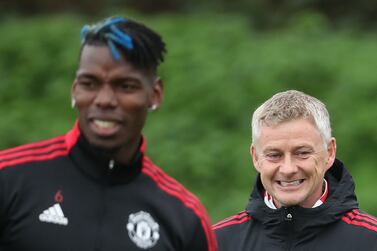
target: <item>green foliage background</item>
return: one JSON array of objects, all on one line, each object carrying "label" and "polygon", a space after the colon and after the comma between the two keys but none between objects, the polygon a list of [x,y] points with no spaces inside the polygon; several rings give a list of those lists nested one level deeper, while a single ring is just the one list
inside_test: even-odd
[{"label": "green foliage background", "polygon": [[[256,174],[249,155],[250,137],[250,118],[254,109],[277,91],[292,89],[302,90],[324,101],[332,115],[333,131],[338,143],[338,157],[346,163],[358,184],[356,188],[361,208],[377,216],[377,181],[376,157],[377,141],[377,46],[375,33],[355,30],[333,30],[325,18],[315,13],[304,13],[290,18],[284,28],[265,32],[256,30],[250,20],[239,15],[221,14],[200,14],[143,16],[133,13],[124,13],[128,16],[144,22],[158,31],[167,41],[169,54],[159,72],[165,83],[165,100],[160,110],[150,116],[145,131],[148,142],[148,152],[154,161],[196,194],[202,200],[214,222],[244,209]],[[0,124],[0,149],[59,135],[70,129],[75,118],[75,112],[70,109],[70,87],[77,66],[79,47],[79,33],[82,25],[96,20],[72,15],[21,18],[4,18],[0,24],[0,113],[2,117]]]}]

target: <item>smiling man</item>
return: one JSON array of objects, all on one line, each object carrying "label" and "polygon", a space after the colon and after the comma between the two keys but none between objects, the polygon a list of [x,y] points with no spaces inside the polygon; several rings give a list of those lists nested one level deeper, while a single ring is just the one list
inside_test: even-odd
[{"label": "smiling man", "polygon": [[377,250],[377,219],[359,210],[352,178],[341,161],[336,159],[336,139],[332,137],[329,114],[324,104],[316,98],[294,90],[276,94],[259,107],[253,114],[252,123],[252,144],[250,150],[254,166],[259,174],[246,209],[238,214],[219,222],[213,227],[216,232],[220,251],[272,250]]},{"label": "smiling man", "polygon": [[216,251],[216,240],[211,228],[206,211],[197,198],[175,180],[167,175],[145,155],[146,142],[141,133],[149,113],[157,109],[161,104],[163,96],[163,86],[156,69],[163,60],[165,52],[165,45],[160,36],[144,25],[121,17],[107,19],[93,25],[84,26],[81,33],[81,47],[79,65],[71,90],[72,105],[78,112],[78,118],[73,129],[66,134],[52,139],[0,151],[0,250],[123,250],[132,251],[143,250],[166,251]]}]

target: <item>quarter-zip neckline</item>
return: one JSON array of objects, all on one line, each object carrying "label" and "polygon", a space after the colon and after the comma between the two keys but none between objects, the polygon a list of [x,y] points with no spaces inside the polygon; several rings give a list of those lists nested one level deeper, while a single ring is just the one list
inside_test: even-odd
[{"label": "quarter-zip neckline", "polygon": [[137,152],[133,159],[131,164],[127,165],[124,165],[118,162],[117,162],[106,153],[90,145],[84,137],[81,134],[77,143],[72,149],[70,155],[75,165],[76,166],[87,175],[102,183],[110,184],[114,184],[127,183],[134,179],[137,175],[141,173],[143,155],[141,147],[143,145],[142,141]]}]

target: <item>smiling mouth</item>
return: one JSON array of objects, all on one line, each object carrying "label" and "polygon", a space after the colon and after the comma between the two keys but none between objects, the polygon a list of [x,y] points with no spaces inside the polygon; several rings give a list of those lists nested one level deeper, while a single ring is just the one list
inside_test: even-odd
[{"label": "smiling mouth", "polygon": [[117,123],[113,121],[101,120],[96,119],[94,120],[93,121],[94,125],[102,129],[111,129],[116,127],[118,123]]},{"label": "smiling mouth", "polygon": [[297,179],[299,180],[285,181],[278,181],[278,184],[283,187],[291,187],[298,186],[304,182],[304,179]]},{"label": "smiling mouth", "polygon": [[97,119],[92,119],[90,125],[91,123],[91,130],[98,136],[102,137],[106,137],[115,136],[121,129],[121,123],[118,121],[113,120]]}]

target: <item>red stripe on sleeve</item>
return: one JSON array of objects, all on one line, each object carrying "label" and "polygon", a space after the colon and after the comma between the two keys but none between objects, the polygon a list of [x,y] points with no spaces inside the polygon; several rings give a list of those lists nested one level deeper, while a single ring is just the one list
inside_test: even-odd
[{"label": "red stripe on sleeve", "polygon": [[2,156],[2,161],[10,161],[24,157],[26,157],[29,155],[34,155],[43,154],[55,151],[65,147],[64,142],[59,142],[61,143],[57,144],[48,145],[42,148],[34,149],[26,149],[22,151],[19,151]]},{"label": "red stripe on sleeve", "polygon": [[67,149],[64,149],[64,150],[52,152],[51,154],[36,156],[30,156],[17,159],[9,161],[4,162],[0,164],[0,170],[7,167],[16,165],[21,164],[27,163],[44,160],[49,160],[59,156],[63,156],[67,154],[68,153]]},{"label": "red stripe on sleeve", "polygon": [[376,218],[372,216],[362,212],[356,209],[351,211],[357,216],[361,218],[364,218],[362,219],[370,222],[373,224],[377,225],[377,218]]},{"label": "red stripe on sleeve", "polygon": [[244,216],[247,215],[247,212],[244,210],[235,215],[230,216],[220,221],[214,225],[214,226],[230,221],[236,218],[239,218]]},{"label": "red stripe on sleeve", "polygon": [[79,129],[78,121],[76,121],[73,128],[65,135],[66,148],[67,146],[68,151],[70,151],[75,144],[76,144],[79,137],[81,133]]},{"label": "red stripe on sleeve", "polygon": [[349,224],[354,225],[361,226],[374,231],[377,232],[377,227],[370,225],[369,224],[365,222],[361,222],[353,220],[351,220],[348,218],[344,216],[343,215],[342,220],[345,222]]},{"label": "red stripe on sleeve", "polygon": [[160,168],[155,165],[145,156],[143,162],[144,162],[142,170],[144,174],[148,175],[162,190],[171,195],[182,201],[184,205],[192,210],[199,218],[205,234],[207,239],[208,251],[217,251],[217,244],[215,236],[210,226],[210,222],[205,209],[196,197],[179,183],[174,179],[163,172]]},{"label": "red stripe on sleeve", "polygon": [[235,219],[231,221],[218,225],[214,225],[212,229],[215,230],[223,228],[227,226],[239,224],[247,221],[252,218],[249,216],[247,216],[241,219]]},{"label": "red stripe on sleeve", "polygon": [[222,228],[230,225],[239,224],[243,222],[247,221],[252,218],[251,217],[245,210],[237,214],[238,215],[231,216],[213,225],[212,229],[214,230]]},{"label": "red stripe on sleeve", "polygon": [[76,121],[75,127],[65,135],[57,137],[47,140],[25,145],[13,148],[6,150],[0,152],[2,158],[0,160],[0,169],[19,164],[38,161],[49,160],[61,156],[67,155],[71,149],[77,141],[80,134],[77,123]]},{"label": "red stripe on sleeve", "polygon": [[[193,203],[194,206],[201,206],[201,203],[198,203],[198,199],[194,196],[192,194],[173,178],[167,175],[159,168],[148,168],[150,167],[154,167],[155,165],[147,158],[145,158],[145,164],[149,164],[144,166],[146,166],[146,171],[150,172],[151,177],[152,176],[167,188],[178,193],[181,197],[182,195],[188,202]],[[204,207],[200,208],[199,209],[199,210],[204,209]]]},{"label": "red stripe on sleeve", "polygon": [[377,226],[376,222],[373,217],[370,216],[365,214],[358,214],[361,212],[357,210],[351,210],[353,211],[346,213],[348,214],[344,216],[343,215],[342,220],[348,224],[359,226],[372,230],[376,232],[377,232]]},{"label": "red stripe on sleeve", "polygon": [[24,145],[0,151],[0,157],[5,156],[10,156],[13,154],[17,154],[17,153],[25,151],[34,149],[35,148],[42,148],[46,146],[51,145],[57,142],[63,141],[65,136],[66,135],[62,135],[51,139],[29,144]]}]

